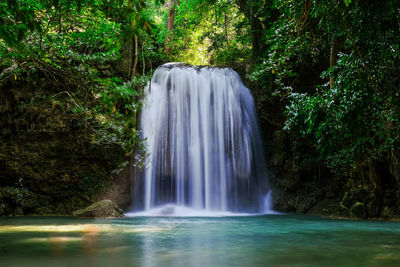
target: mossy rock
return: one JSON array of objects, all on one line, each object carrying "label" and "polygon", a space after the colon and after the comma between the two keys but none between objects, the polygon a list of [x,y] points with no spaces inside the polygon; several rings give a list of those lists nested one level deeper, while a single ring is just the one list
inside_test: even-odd
[{"label": "mossy rock", "polygon": [[357,202],[351,207],[350,212],[350,216],[353,218],[366,218],[367,216],[366,208],[364,204],[360,202]]},{"label": "mossy rock", "polygon": [[381,215],[384,218],[388,218],[386,219],[393,217],[393,212],[391,208],[390,210],[390,208],[386,206],[385,208],[384,206],[384,208]]},{"label": "mossy rock", "polygon": [[117,204],[110,200],[102,200],[97,202],[96,202],[84,209],[76,210],[78,211],[73,212],[73,216],[84,217],[123,217],[123,211],[119,208]]}]

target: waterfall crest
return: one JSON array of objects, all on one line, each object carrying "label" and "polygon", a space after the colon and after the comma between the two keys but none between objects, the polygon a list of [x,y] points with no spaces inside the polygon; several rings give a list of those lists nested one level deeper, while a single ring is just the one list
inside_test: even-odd
[{"label": "waterfall crest", "polygon": [[[158,68],[145,89],[146,96],[141,116],[140,127],[142,136],[145,140],[148,157],[144,168],[136,178],[134,196],[134,211],[149,210],[168,204],[187,207],[197,210],[228,212],[239,212],[258,213],[264,211],[265,199],[268,189],[264,153],[257,121],[253,98],[250,92],[242,83],[238,74],[230,68],[196,67],[178,63],[168,63]],[[172,206],[161,211],[169,213]]]}]

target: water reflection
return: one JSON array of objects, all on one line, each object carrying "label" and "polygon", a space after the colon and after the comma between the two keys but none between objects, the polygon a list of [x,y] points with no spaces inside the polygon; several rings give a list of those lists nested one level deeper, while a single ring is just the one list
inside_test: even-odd
[{"label": "water reflection", "polygon": [[75,267],[84,266],[207,266],[374,266],[400,266],[400,223],[387,222],[340,221],[309,217],[275,215],[277,216],[214,218],[127,218],[115,220],[73,220],[54,218],[41,224],[39,220],[31,221],[21,218],[10,220],[0,219],[0,266],[71,266]]},{"label": "water reflection", "polygon": [[[230,219],[234,226],[230,229],[227,227],[221,227],[221,223],[212,219],[201,219],[197,218],[185,219],[170,218],[161,220],[157,223],[161,225],[168,225],[172,231],[159,234],[148,234],[141,236],[143,243],[141,251],[141,266],[243,266],[244,262],[251,265],[252,259],[241,253],[247,249],[244,240],[248,237],[245,235],[240,235],[240,231],[245,231],[246,224],[234,223],[235,219]],[[250,244],[249,249],[254,249]],[[268,251],[268,246],[264,248]],[[241,254],[240,258],[236,257]]]}]

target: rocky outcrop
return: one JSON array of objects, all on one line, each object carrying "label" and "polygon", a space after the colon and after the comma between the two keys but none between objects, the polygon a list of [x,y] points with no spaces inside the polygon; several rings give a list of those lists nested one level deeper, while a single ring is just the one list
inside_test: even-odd
[{"label": "rocky outcrop", "polygon": [[[72,95],[74,88],[63,87],[56,81],[48,78],[40,73],[36,73],[37,77],[24,78],[23,73],[16,79],[2,79],[0,85],[0,216],[9,215],[71,215],[73,211],[86,206],[101,199],[112,199],[122,207],[127,208],[130,203],[130,191],[129,158],[120,146],[113,144],[100,144],[95,142],[92,132],[86,125],[86,119],[79,113],[74,113],[71,97],[81,97]],[[72,93],[65,93],[67,89]]]},{"label": "rocky outcrop", "polygon": [[96,202],[89,206],[83,209],[78,210],[74,212],[73,211],[73,216],[82,217],[124,217],[123,212],[118,206],[116,203],[110,200],[103,200]]}]

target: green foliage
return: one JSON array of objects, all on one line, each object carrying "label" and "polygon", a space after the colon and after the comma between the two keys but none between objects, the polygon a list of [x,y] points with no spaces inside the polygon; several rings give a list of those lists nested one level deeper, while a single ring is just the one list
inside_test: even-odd
[{"label": "green foliage", "polygon": [[[339,174],[347,173],[360,162],[373,160],[384,161],[389,158],[395,163],[400,140],[399,131],[399,117],[400,103],[398,95],[399,82],[398,78],[400,53],[397,45],[400,41],[398,12],[394,11],[399,2],[376,1],[372,3],[366,3],[347,1],[304,1],[283,0],[271,3],[269,8],[262,5],[262,9],[271,11],[263,13],[260,8],[261,0],[254,3],[260,21],[274,22],[263,29],[265,44],[264,55],[259,56],[259,62],[254,65],[247,77],[260,87],[265,98],[282,97],[288,101],[286,112],[287,120],[284,128],[290,132],[296,144],[304,143],[315,148],[320,155],[318,160],[322,159],[331,170]],[[329,68],[331,45],[334,40],[345,43],[338,48],[339,55],[335,67]],[[329,78],[334,79],[334,86],[330,89]],[[270,14],[280,14],[275,17]]]},{"label": "green foliage", "polygon": [[[142,53],[143,64],[158,57],[153,51],[155,45],[148,33],[157,26],[151,23],[152,18],[146,1],[121,0],[107,1],[73,1],[69,0],[47,1],[12,0],[0,3],[1,16],[0,43],[0,68],[1,78],[13,77],[18,80],[21,72],[30,72],[32,76],[37,71],[41,71],[60,82],[64,86],[78,86],[78,92],[73,88],[63,94],[74,108],[73,112],[78,116],[83,116],[82,123],[93,132],[93,143],[121,144],[128,154],[132,152],[136,144],[140,143],[138,133],[136,129],[136,115],[140,109],[140,91],[149,77],[135,77],[135,80],[127,82],[110,68],[120,59],[127,38],[133,34],[140,35],[142,46],[150,46],[141,49]],[[105,72],[101,67],[109,65]],[[157,6],[164,1],[155,1]]]},{"label": "green foliage", "polygon": [[[310,90],[304,94],[300,94],[294,90],[288,95],[290,103],[287,108],[287,120],[285,128],[290,131],[299,138],[303,138],[316,147],[331,169],[340,174],[348,171],[360,161],[384,159],[393,154],[400,142],[399,129],[399,107],[398,95],[399,81],[393,77],[398,77],[399,67],[399,52],[395,44],[399,43],[397,15],[393,13],[394,6],[390,4],[383,6],[379,1],[374,4],[365,4],[355,3],[350,7],[348,1],[345,6],[325,5],[322,1],[314,3],[313,19],[322,38],[330,40],[339,36],[345,36],[345,46],[335,66],[322,73],[321,77],[327,81],[328,77],[333,77],[335,81],[333,88],[329,88],[327,83],[319,85],[316,90]],[[358,26],[361,21],[364,27]]]},{"label": "green foliage", "polygon": [[94,133],[92,139],[94,144],[121,144],[123,149],[129,154],[133,153],[135,149],[142,148],[139,132],[137,130],[137,119],[142,105],[140,100],[143,89],[150,76],[138,76],[131,82],[123,82],[117,78],[101,79],[97,81],[100,83],[99,92],[96,96],[99,100],[95,108],[94,123]]},{"label": "green foliage", "polygon": [[[249,32],[245,20],[245,16],[240,12],[238,7],[234,1],[226,0],[215,1],[209,0],[182,0],[175,8],[175,26],[172,34],[170,34],[172,50],[170,61],[180,61],[192,64],[202,65],[213,64],[223,65],[232,64],[249,60],[251,53],[251,46],[249,42]],[[160,43],[165,43],[167,36],[165,25],[167,18],[167,10],[163,10],[163,26],[159,32],[158,39]]]}]

